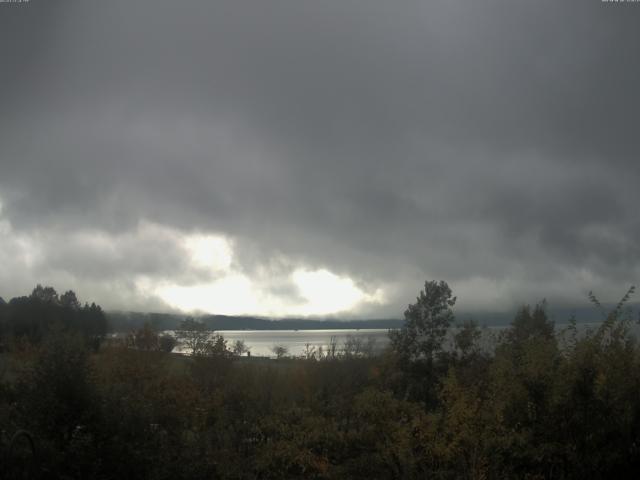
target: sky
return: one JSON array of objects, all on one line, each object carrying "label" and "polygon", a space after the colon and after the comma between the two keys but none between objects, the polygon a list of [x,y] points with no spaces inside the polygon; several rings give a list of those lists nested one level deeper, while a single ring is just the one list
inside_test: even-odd
[{"label": "sky", "polygon": [[501,311],[545,298],[553,305],[583,304],[590,289],[603,301],[615,301],[639,278],[640,82],[640,3],[609,3],[598,0],[471,1],[303,0],[33,0],[0,6],[0,297],[28,294],[37,282],[76,291],[81,300],[94,301],[108,309],[286,316],[400,317],[427,280],[446,280],[458,297],[459,309]]}]

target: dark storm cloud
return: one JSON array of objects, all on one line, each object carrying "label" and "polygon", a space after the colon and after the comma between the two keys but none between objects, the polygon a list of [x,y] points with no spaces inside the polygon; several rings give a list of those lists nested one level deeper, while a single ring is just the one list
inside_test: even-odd
[{"label": "dark storm cloud", "polygon": [[[448,279],[477,303],[493,289],[501,291],[498,302],[530,300],[537,295],[567,299],[581,295],[584,288],[618,288],[637,279],[640,256],[635,240],[640,233],[637,213],[638,141],[640,7],[587,1],[485,2],[280,1],[258,2],[224,1],[32,1],[27,4],[0,4],[0,40],[3,46],[0,91],[0,199],[12,232],[99,230],[112,242],[148,221],[184,231],[209,230],[235,238],[237,268],[251,275],[276,278],[271,290],[288,298],[297,295],[281,279],[287,269],[269,259],[286,254],[288,265],[321,268],[348,275],[369,289],[383,284],[390,292],[387,312],[399,314],[426,276]],[[69,271],[78,280],[102,271],[116,283],[135,272],[166,279],[172,270],[188,276],[178,252],[166,258],[141,244],[126,246],[112,262],[77,244],[86,254],[73,256],[54,234],[49,234],[44,265]]]}]

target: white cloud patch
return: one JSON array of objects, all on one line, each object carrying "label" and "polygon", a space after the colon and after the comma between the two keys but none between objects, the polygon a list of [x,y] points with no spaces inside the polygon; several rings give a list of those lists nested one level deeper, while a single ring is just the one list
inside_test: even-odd
[{"label": "white cloud patch", "polygon": [[[383,303],[382,289],[368,292],[358,286],[351,278],[333,273],[325,269],[311,270],[298,266],[284,255],[277,259],[268,259],[251,274],[234,263],[243,252],[235,252],[233,240],[219,233],[205,232],[185,232],[175,228],[146,221],[141,222],[131,231],[114,234],[94,229],[71,231],[39,231],[19,232],[3,217],[0,202],[0,261],[4,267],[3,272],[14,272],[11,278],[0,272],[2,295],[8,297],[27,294],[36,283],[49,284],[60,290],[74,289],[83,300],[100,302],[107,308],[165,310],[233,315],[246,314],[269,316],[309,316],[356,312],[362,306]],[[280,266],[277,272],[269,266],[274,260]],[[105,304],[101,299],[117,299]]]},{"label": "white cloud patch", "polygon": [[298,288],[301,295],[306,301],[303,305],[298,306],[298,313],[307,315],[330,314],[340,312],[349,311],[364,303],[384,304],[384,296],[381,288],[369,294],[356,286],[352,279],[345,277],[341,277],[327,270],[308,271],[304,270],[296,270],[292,275],[292,280]]},{"label": "white cloud patch", "polygon": [[140,278],[136,284],[139,292],[144,296],[160,298],[172,308],[186,312],[237,315],[245,314],[280,317],[303,316],[323,316],[337,314],[351,314],[366,306],[384,304],[384,296],[382,288],[369,293],[358,287],[351,278],[340,276],[326,270],[309,271],[302,269],[297,269],[283,279],[270,279],[281,284],[286,283],[300,294],[296,296],[274,294],[269,282],[265,283],[258,278],[254,279],[245,274],[228,269],[232,259],[228,260],[226,273],[215,281],[190,285],[181,285],[174,282],[157,282],[146,277]]},{"label": "white cloud patch", "polygon": [[184,241],[185,248],[187,249],[191,256],[192,263],[197,267],[216,271],[223,270],[227,271],[231,267],[232,255],[232,245],[226,238],[219,236],[199,234],[195,234],[186,237]]}]

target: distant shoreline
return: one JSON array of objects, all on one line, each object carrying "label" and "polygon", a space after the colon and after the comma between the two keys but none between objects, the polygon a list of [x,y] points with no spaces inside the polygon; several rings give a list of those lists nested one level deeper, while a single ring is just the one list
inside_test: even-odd
[{"label": "distant shoreline", "polygon": [[[263,331],[286,330],[345,330],[390,329],[401,328],[404,322],[399,319],[374,319],[350,320],[320,319],[316,320],[308,319],[270,319],[257,317],[245,316],[204,315],[196,317],[212,330],[221,331],[233,331],[250,330]],[[110,331],[124,331],[141,327],[146,323],[151,324],[156,330],[174,330],[187,315],[128,312],[106,312]]]},{"label": "distant shoreline", "polygon": [[[404,319],[323,319],[293,318],[278,319],[250,316],[204,315],[199,315],[195,317],[204,323],[209,329],[218,331],[249,330],[263,331],[276,330],[341,330],[364,329],[395,329],[403,327]],[[174,330],[185,317],[190,316],[186,314],[110,311],[106,312],[110,332],[125,331],[139,328],[148,323],[158,330]],[[579,306],[575,307],[549,308],[550,319],[558,326],[568,324],[571,317],[575,316],[578,324],[591,323],[597,323],[603,319],[600,312],[590,306]],[[496,327],[504,327],[510,324],[517,310],[507,312],[457,312],[456,317],[456,323],[462,323],[468,320],[474,320],[479,326]],[[639,305],[635,304],[630,304],[634,309],[638,309]],[[613,306],[605,305],[607,312]]]}]

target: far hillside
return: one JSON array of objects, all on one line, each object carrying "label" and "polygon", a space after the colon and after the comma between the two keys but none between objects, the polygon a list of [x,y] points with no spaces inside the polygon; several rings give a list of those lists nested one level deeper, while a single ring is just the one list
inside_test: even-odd
[{"label": "far hillside", "polygon": [[[403,324],[402,319],[371,319],[349,320],[336,318],[322,319],[289,318],[283,319],[246,316],[204,315],[197,318],[210,329],[222,331],[235,330],[329,330],[352,329],[394,329],[401,328]],[[185,314],[131,312],[113,311],[106,312],[109,328],[111,332],[126,331],[140,328],[147,323],[153,326],[157,330],[175,330],[184,318]],[[568,324],[572,318],[576,318],[577,323],[588,323],[599,322],[603,320],[601,313],[588,304],[579,306],[549,307],[549,316],[557,325]],[[462,321],[473,321],[482,326],[495,327],[501,327],[509,325],[517,309],[505,312],[458,312],[457,318]],[[639,310],[640,304],[635,303],[628,306],[635,311]],[[602,306],[610,310],[616,306],[607,304]]]},{"label": "far hillside", "polygon": [[[328,319],[271,319],[258,317],[246,316],[205,315],[197,318],[212,330],[305,330],[322,329],[326,330],[345,329],[393,329],[402,327],[402,320],[396,319],[374,319],[352,320]],[[126,331],[142,327],[145,323],[149,323],[157,330],[175,330],[186,315],[158,313],[128,312],[106,312],[110,331]]]}]

